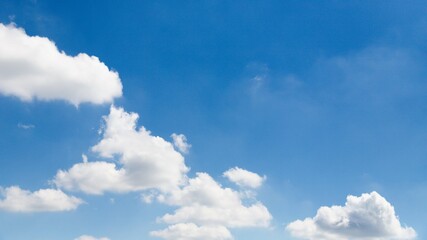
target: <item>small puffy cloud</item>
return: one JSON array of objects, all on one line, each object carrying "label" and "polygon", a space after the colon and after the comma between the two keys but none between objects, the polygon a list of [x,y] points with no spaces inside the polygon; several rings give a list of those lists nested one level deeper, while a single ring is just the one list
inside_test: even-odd
[{"label": "small puffy cloud", "polygon": [[179,224],[172,225],[167,228],[163,230],[158,231],[154,231],[150,233],[151,236],[158,237],[168,240],[228,240],[233,239],[231,234],[228,229],[222,226],[202,226],[200,227],[195,224],[191,223],[181,223]]},{"label": "small puffy cloud", "polygon": [[318,240],[407,240],[416,238],[416,233],[414,229],[410,227],[403,227],[395,213],[393,206],[384,198],[376,192],[362,194],[360,197],[352,196],[348,196],[345,206],[321,207],[314,218],[307,218],[304,220],[298,220],[289,224],[285,229],[293,236],[301,239]]},{"label": "small puffy cloud", "polygon": [[0,201],[0,210],[12,212],[47,212],[64,211],[68,211],[76,209],[79,205],[83,203],[81,199],[71,196],[66,195],[65,193],[60,190],[52,189],[43,189],[33,192],[27,191],[20,188],[16,186],[12,186],[1,190],[3,197]]},{"label": "small puffy cloud", "polygon": [[103,130],[103,138],[91,149],[101,157],[113,159],[118,158],[118,162],[114,162],[98,161],[94,162],[86,161],[76,164],[66,171],[59,170],[53,181],[57,186],[69,190],[77,190],[85,192],[89,194],[102,194],[105,192],[119,192],[119,193],[144,190],[149,189],[157,189],[161,191],[168,191],[172,189],[177,188],[186,181],[188,169],[184,161],[184,157],[174,149],[173,145],[160,137],[152,136],[151,132],[142,127],[137,129],[136,124],[139,116],[135,113],[127,113],[123,109],[112,106],[109,115],[104,117],[105,123],[105,127]]},{"label": "small puffy cloud", "polygon": [[21,100],[28,101],[35,99],[47,101],[52,100],[62,100],[67,101],[75,105],[86,102],[87,103],[100,104],[112,102],[114,98],[122,96],[122,85],[118,73],[110,70],[107,66],[96,57],[81,53],[76,56],[69,56],[57,48],[55,43],[44,37],[34,36],[29,36],[22,28],[18,28],[13,24],[5,25],[0,23],[0,94],[17,97]]},{"label": "small puffy cloud", "polygon": [[191,148],[191,145],[187,143],[187,139],[185,135],[183,134],[178,134],[174,133],[170,136],[172,137],[174,146],[181,152],[184,153],[188,153],[190,148]]},{"label": "small puffy cloud", "polygon": [[234,167],[225,172],[224,172],[223,176],[225,177],[232,182],[236,183],[238,186],[245,187],[256,188],[260,187],[266,178],[265,176],[263,177],[255,173],[242,169],[238,167]]},{"label": "small puffy cloud", "polygon": [[[171,214],[167,214],[158,219],[162,222],[171,224],[168,229],[153,232],[153,236],[161,237],[167,239],[230,239],[232,235],[228,233],[228,228],[268,227],[272,218],[267,208],[261,202],[254,202],[251,204],[244,204],[241,193],[230,188],[224,188],[210,176],[206,173],[197,173],[195,178],[189,179],[188,184],[179,189],[176,189],[164,195],[160,195],[156,198],[161,202],[179,207]],[[217,235],[213,234],[213,225],[221,234]],[[194,234],[194,238],[186,238],[188,231]]]},{"label": "small puffy cloud", "polygon": [[110,240],[109,238],[105,237],[98,238],[88,235],[83,235],[79,237],[74,239],[75,240]]}]

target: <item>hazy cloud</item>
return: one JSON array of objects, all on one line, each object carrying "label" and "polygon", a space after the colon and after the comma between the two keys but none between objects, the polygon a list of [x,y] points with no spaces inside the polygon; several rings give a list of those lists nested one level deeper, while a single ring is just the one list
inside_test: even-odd
[{"label": "hazy cloud", "polygon": [[181,152],[184,153],[188,153],[191,146],[192,145],[188,144],[186,136],[183,134],[178,134],[174,133],[170,136],[172,137],[174,146]]},{"label": "hazy cloud", "polygon": [[24,129],[26,130],[35,128],[35,125],[31,124],[26,124],[18,123],[17,126],[19,128]]},{"label": "hazy cloud", "polygon": [[111,240],[108,238],[104,237],[98,238],[88,235],[83,235],[79,237],[74,239],[75,240]]},{"label": "hazy cloud", "polygon": [[168,240],[224,240],[233,239],[231,234],[228,229],[222,226],[202,226],[200,227],[195,224],[191,223],[181,223],[179,224],[172,225],[167,228],[163,230],[158,231],[154,231],[150,233],[151,236],[158,237]]}]

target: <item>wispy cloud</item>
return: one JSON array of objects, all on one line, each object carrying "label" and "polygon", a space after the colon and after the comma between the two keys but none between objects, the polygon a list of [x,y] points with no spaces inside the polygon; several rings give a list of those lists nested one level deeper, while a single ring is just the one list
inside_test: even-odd
[{"label": "wispy cloud", "polygon": [[35,128],[35,125],[31,124],[26,124],[18,123],[17,126],[19,128],[27,130]]},{"label": "wispy cloud", "polygon": [[101,237],[99,238],[88,235],[83,235],[79,237],[74,239],[75,240],[110,240],[109,238],[105,237]]},{"label": "wispy cloud", "polygon": [[191,144],[188,143],[187,140],[186,136],[183,134],[179,134],[173,133],[171,136],[173,140],[174,145],[180,152],[184,153],[188,153],[190,148],[191,148]]}]

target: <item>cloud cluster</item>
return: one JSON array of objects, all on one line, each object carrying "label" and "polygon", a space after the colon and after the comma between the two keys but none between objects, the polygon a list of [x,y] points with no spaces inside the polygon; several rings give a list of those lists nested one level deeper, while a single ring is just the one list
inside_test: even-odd
[{"label": "cloud cluster", "polygon": [[[223,187],[206,173],[197,173],[195,178],[187,178],[188,168],[185,164],[183,156],[175,150],[173,145],[160,137],[152,136],[150,132],[143,127],[137,128],[137,121],[139,117],[136,113],[129,113],[120,108],[112,106],[109,115],[104,117],[105,125],[102,131],[102,139],[91,149],[101,157],[118,161],[88,161],[87,157],[83,154],[83,162],[75,164],[69,170],[59,170],[53,181],[56,186],[67,190],[84,192],[90,194],[102,194],[106,192],[113,192],[122,193],[132,191],[145,191],[142,195],[142,199],[148,203],[156,200],[162,203],[178,207],[173,214],[167,214],[158,219],[172,226],[160,231],[153,231],[150,235],[167,239],[231,239],[231,234],[227,228],[254,227],[268,227],[272,218],[267,208],[260,201],[247,205],[243,203],[245,195],[233,189]],[[223,173],[239,185],[257,188],[262,184],[263,178],[256,174],[240,168],[234,168]],[[175,140],[175,145],[181,145],[189,146],[184,135],[171,135]]]},{"label": "cloud cluster", "polygon": [[33,192],[27,191],[20,188],[16,186],[12,186],[5,189],[0,189],[4,199],[0,199],[0,210],[12,212],[45,212],[64,211],[68,211],[76,209],[79,205],[83,203],[83,200],[80,199],[73,196],[69,196],[60,190],[52,189],[43,189]]},{"label": "cloud cluster", "polygon": [[122,95],[122,85],[118,73],[110,70],[107,66],[96,57],[81,53],[76,56],[69,56],[57,48],[55,43],[46,38],[37,36],[30,36],[22,29],[17,27],[13,24],[5,25],[0,23],[0,94],[17,97],[24,101],[30,101],[34,99],[45,100],[63,100],[71,103],[75,105],[82,103],[91,103],[95,104],[110,103],[113,99]]},{"label": "cloud cluster", "polygon": [[[234,239],[229,229],[251,227],[270,227],[272,216],[267,207],[255,199],[255,195],[244,192],[249,188],[253,190],[261,187],[266,177],[235,166],[223,173],[224,177],[238,186],[237,190],[223,186],[206,173],[197,173],[193,179],[187,176],[189,169],[186,165],[182,154],[188,153],[191,146],[183,134],[172,134],[173,144],[155,135],[143,127],[137,127],[138,114],[125,112],[123,108],[111,106],[109,115],[104,117],[105,125],[102,131],[102,138],[91,150],[104,160],[91,161],[83,154],[83,162],[75,164],[67,170],[59,170],[51,182],[59,189],[42,189],[32,193],[17,186],[1,189],[0,210],[12,212],[48,212],[73,210],[85,202],[79,198],[67,195],[60,189],[98,195],[108,192],[123,193],[134,191],[145,191],[141,196],[146,203],[157,201],[177,208],[174,212],[159,217],[159,222],[170,225],[164,229],[150,232],[151,236],[172,240],[226,240]],[[24,101],[39,100],[63,100],[75,105],[83,103],[103,104],[111,102],[122,95],[122,86],[118,73],[111,70],[96,57],[81,53],[76,56],[69,56],[59,50],[53,42],[46,38],[27,35],[24,30],[12,24],[6,25],[0,23],[0,94],[19,98]],[[416,238],[416,230],[401,225],[392,205],[376,192],[357,196],[348,196],[345,206],[320,207],[315,217],[295,221],[287,225],[286,230],[296,238],[315,240],[408,240]],[[372,96],[376,102],[384,102],[417,89],[417,84],[408,85],[403,91],[400,87],[401,71],[396,70],[389,73],[388,69],[400,69],[402,62],[395,59],[404,59],[404,69],[412,70],[412,63],[406,54],[382,49],[374,49],[348,59],[334,59],[321,65],[321,69],[335,69],[344,80],[342,89],[352,89],[352,96],[362,94]],[[390,94],[379,97],[377,93],[382,91],[384,83],[378,79],[397,82],[386,90]],[[265,74],[254,77],[254,92],[259,90],[266,78]],[[98,238],[83,234],[74,240],[110,240],[105,237]],[[33,125],[17,124],[20,129],[32,129]],[[382,77],[385,72],[391,76],[386,78]]]},{"label": "cloud cluster", "polygon": [[101,157],[112,159],[118,158],[118,163],[103,161],[89,162],[85,161],[81,163],[76,164],[66,171],[59,170],[53,181],[58,187],[68,190],[78,191],[82,191],[89,194],[102,194],[105,192],[117,192],[122,193],[132,191],[138,191],[148,189],[157,189],[161,191],[168,191],[174,189],[183,184],[186,180],[186,174],[189,169],[185,164],[183,156],[175,150],[172,144],[157,136],[152,136],[150,132],[143,127],[137,128],[136,126],[139,115],[135,113],[127,113],[123,109],[112,106],[110,110],[110,114],[104,118],[105,122],[105,127],[103,130],[103,138],[91,149]]},{"label": "cloud cluster", "polygon": [[376,192],[363,194],[359,197],[348,195],[345,206],[321,207],[314,218],[307,218],[304,220],[298,220],[291,223],[285,229],[290,232],[292,236],[303,239],[316,240],[406,240],[413,239],[417,236],[415,230],[409,227],[402,227],[398,218],[395,213],[394,208],[388,201]]},{"label": "cloud cluster", "polygon": [[[55,44],[47,38],[27,35],[23,29],[17,27],[13,24],[5,25],[0,23],[0,94],[17,97],[22,101],[43,100],[63,100],[75,105],[86,103],[100,104],[112,102],[114,98],[122,96],[122,85],[117,72],[109,70],[107,66],[96,57],[81,53],[76,56],[68,56],[57,48]],[[68,211],[76,209],[84,201],[73,196],[69,196],[59,189],[43,189],[33,192],[24,190],[17,186],[1,189],[0,210],[15,212],[41,212]],[[24,129],[32,129],[35,125],[19,123],[18,127]]]},{"label": "cloud cluster", "polygon": [[[171,192],[166,195],[159,195],[158,200],[170,205],[180,206],[173,214],[167,214],[161,217],[160,221],[166,223],[173,224],[166,229],[159,231],[155,231],[151,233],[154,236],[162,237],[166,239],[186,239],[185,237],[191,235],[196,237],[189,239],[229,239],[231,236],[227,228],[258,227],[268,227],[272,218],[271,214],[265,206],[258,201],[248,205],[243,204],[242,194],[237,191],[230,188],[224,188],[210,176],[206,173],[197,173],[195,178],[190,179],[187,185]],[[219,234],[213,234],[215,228]]]},{"label": "cloud cluster", "polygon": [[[59,188],[72,191],[80,191],[90,194],[102,194],[106,192],[124,193],[131,191],[143,191],[143,198],[147,202],[157,201],[178,208],[172,212],[159,217],[159,222],[170,225],[164,229],[150,232],[151,236],[165,239],[226,240],[233,239],[230,228],[269,227],[272,217],[268,209],[252,195],[244,194],[248,187],[253,190],[260,187],[267,178],[236,166],[224,172],[223,176],[238,186],[238,190],[224,187],[206,173],[197,173],[193,179],[187,176],[188,169],[181,154],[175,150],[173,144],[153,135],[143,127],[137,127],[138,114],[125,112],[124,109],[112,106],[109,115],[104,117],[105,124],[102,130],[102,138],[92,149],[99,157],[109,159],[105,161],[88,161],[87,155],[83,155],[83,162],[76,164],[67,170],[59,170],[52,182]],[[360,197],[348,196],[346,206],[321,207],[315,217],[290,223],[286,228],[294,237],[313,240],[336,240],[340,239],[369,240],[413,239],[416,235],[414,229],[401,226],[392,206],[375,191]],[[32,193],[15,186],[3,190],[4,199],[0,201],[0,210],[21,212],[62,211],[73,210],[84,202],[80,199],[68,196],[60,190],[44,189]],[[97,239],[89,236],[82,235],[79,240]]]}]

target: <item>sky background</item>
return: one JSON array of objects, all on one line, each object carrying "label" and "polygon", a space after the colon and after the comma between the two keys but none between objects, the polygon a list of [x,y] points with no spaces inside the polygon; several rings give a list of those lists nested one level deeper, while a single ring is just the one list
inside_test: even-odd
[{"label": "sky background", "polygon": [[[13,22],[31,35],[44,36],[55,42],[59,49],[72,56],[82,52],[96,56],[109,67],[119,73],[123,88],[123,96],[114,100],[115,105],[140,115],[139,123],[155,134],[171,142],[171,133],[184,133],[192,147],[184,160],[191,169],[188,175],[193,178],[196,172],[206,172],[225,186],[229,185],[221,176],[225,170],[237,166],[267,177],[256,198],[267,206],[273,217],[271,228],[231,229],[235,239],[291,239],[284,226],[295,220],[314,216],[320,206],[344,205],[346,196],[377,191],[394,206],[402,225],[414,227],[420,240],[427,238],[427,57],[427,3],[423,1],[214,1],[45,1],[0,0],[0,22],[4,24]],[[16,185],[32,191],[50,186],[48,181],[60,169],[67,169],[81,161],[82,153],[94,158],[89,149],[101,139],[98,133],[104,115],[109,115],[110,104],[99,105],[84,103],[76,107],[64,101],[22,101],[18,98],[1,95],[0,103],[0,187]],[[137,193],[120,194],[108,193],[102,196],[92,196],[77,192],[72,194],[87,202],[74,211],[59,213],[20,213],[0,212],[0,240],[44,240],[73,239],[83,234],[128,240],[151,239],[148,232],[162,228],[156,218],[174,209],[158,203],[144,204]],[[21,125],[33,125],[27,130]]]}]

